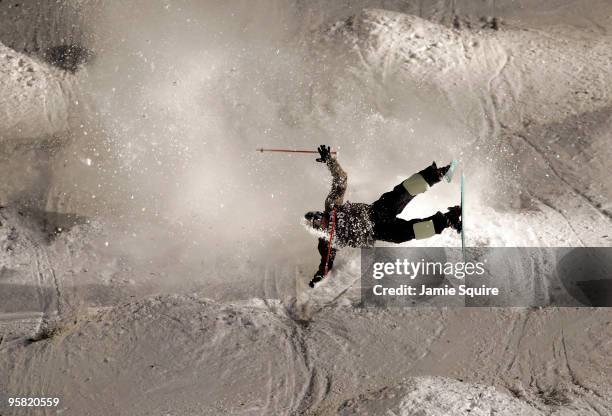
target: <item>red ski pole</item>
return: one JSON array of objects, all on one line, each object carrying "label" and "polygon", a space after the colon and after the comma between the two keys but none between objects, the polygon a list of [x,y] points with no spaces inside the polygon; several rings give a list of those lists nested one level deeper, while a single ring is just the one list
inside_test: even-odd
[{"label": "red ski pole", "polygon": [[331,256],[332,249],[332,245],[334,234],[336,222],[336,208],[332,209],[332,216],[331,229],[329,237],[328,248],[325,264],[324,273],[323,277],[326,277],[328,273],[329,269],[329,260]]},{"label": "red ski pole", "polygon": [[[258,148],[255,150],[262,153],[265,152],[271,152],[292,153],[313,154],[318,154],[318,151],[306,150],[283,149],[272,149],[262,148]],[[333,154],[337,154],[337,151],[332,151],[329,153]]]}]

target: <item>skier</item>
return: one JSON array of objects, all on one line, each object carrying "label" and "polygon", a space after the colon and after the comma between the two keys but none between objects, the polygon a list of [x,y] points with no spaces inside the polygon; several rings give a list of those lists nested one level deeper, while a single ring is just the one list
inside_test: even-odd
[{"label": "skier", "polygon": [[318,243],[318,250],[321,256],[320,266],[308,286],[314,288],[316,283],[320,282],[331,268],[338,248],[346,246],[355,247],[373,246],[376,240],[396,243],[400,243],[415,239],[426,239],[450,227],[461,233],[461,206],[450,207],[446,213],[438,212],[430,217],[407,221],[396,217],[415,196],[425,191],[443,178],[450,166],[438,168],[435,163],[408,178],[371,204],[342,202],[347,185],[347,175],[340,166],[336,158],[332,157],[329,146],[321,145],[318,149],[320,156],[316,161],[327,164],[332,176],[331,190],[325,201],[325,211],[310,211],[304,215],[309,226],[321,233]]}]

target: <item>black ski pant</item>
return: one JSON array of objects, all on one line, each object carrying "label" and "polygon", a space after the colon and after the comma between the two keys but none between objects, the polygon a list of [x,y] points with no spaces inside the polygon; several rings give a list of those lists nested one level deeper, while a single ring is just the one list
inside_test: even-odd
[{"label": "black ski pant", "polygon": [[438,228],[442,214],[438,213],[431,217],[420,219],[413,219],[408,221],[397,217],[414,197],[410,195],[401,182],[390,191],[385,193],[376,201],[372,205],[372,219],[374,227],[374,238],[377,240],[395,243],[400,243],[415,239],[413,224],[424,221],[433,220],[436,227],[436,232],[439,233]]}]

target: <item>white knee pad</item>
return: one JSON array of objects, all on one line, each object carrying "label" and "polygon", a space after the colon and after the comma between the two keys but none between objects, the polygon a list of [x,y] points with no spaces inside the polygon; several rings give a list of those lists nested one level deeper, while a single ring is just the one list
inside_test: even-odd
[{"label": "white knee pad", "polygon": [[407,179],[403,181],[402,186],[403,185],[410,195],[415,196],[426,191],[429,187],[429,186],[421,174],[417,173]]},{"label": "white knee pad", "polygon": [[429,238],[435,235],[435,230],[433,220],[427,220],[425,221],[417,222],[413,224],[413,230],[415,235],[415,239],[424,239]]}]

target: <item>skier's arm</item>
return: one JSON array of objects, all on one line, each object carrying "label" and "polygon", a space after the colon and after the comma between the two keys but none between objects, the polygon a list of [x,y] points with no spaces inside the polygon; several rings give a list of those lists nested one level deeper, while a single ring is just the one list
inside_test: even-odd
[{"label": "skier's arm", "polygon": [[[318,250],[321,258],[318,270],[315,275],[319,275],[324,278],[326,264],[328,273],[332,269],[337,249],[332,248],[330,251],[328,247],[329,242],[323,238],[319,238],[318,246]],[[329,258],[327,257],[329,252]]]},{"label": "skier's arm", "polygon": [[320,157],[316,159],[317,162],[326,163],[332,176],[332,185],[331,190],[326,199],[325,204],[325,211],[327,212],[331,211],[333,207],[342,204],[347,185],[347,174],[340,166],[336,158],[332,158],[330,146],[320,145],[318,150]]},{"label": "skier's arm", "polygon": [[329,212],[335,206],[342,205],[344,196],[347,186],[347,175],[335,158],[331,158],[327,161],[327,165],[332,175],[332,183],[331,190],[326,199],[325,204],[325,210]]}]

